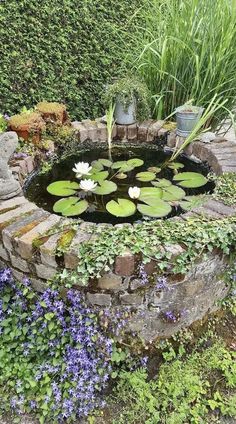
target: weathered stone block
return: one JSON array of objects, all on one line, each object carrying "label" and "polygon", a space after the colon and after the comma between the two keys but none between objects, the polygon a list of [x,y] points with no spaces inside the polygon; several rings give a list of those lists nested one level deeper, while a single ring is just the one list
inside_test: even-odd
[{"label": "weathered stone block", "polygon": [[47,217],[48,215],[49,214],[41,209],[37,209],[25,217],[20,217],[14,221],[15,222],[5,227],[2,232],[2,237],[4,245],[5,246],[7,250],[13,250],[13,240],[15,235],[21,231],[29,226],[32,228]]},{"label": "weathered stone block", "polygon": [[24,273],[13,268],[12,267],[12,272],[13,276],[17,281],[22,282],[24,279],[25,278],[25,274]]},{"label": "weathered stone block", "polygon": [[164,123],[164,121],[158,120],[160,121],[156,121],[152,122],[148,128],[146,140],[148,142],[152,142],[154,139],[158,137],[158,132],[162,127],[162,126]]},{"label": "weathered stone block", "polygon": [[27,170],[27,172],[28,174],[32,172],[34,169],[34,161],[33,157],[29,156],[24,159]]},{"label": "weathered stone block", "polygon": [[211,199],[212,200],[208,200],[206,204],[204,206],[209,209],[223,216],[232,216],[236,214],[236,208],[231,207],[226,205],[221,202]]},{"label": "weathered stone block", "polygon": [[0,212],[6,210],[10,208],[15,208],[28,203],[28,200],[23,196],[18,196],[20,197],[15,197],[8,200],[6,200],[0,201]]},{"label": "weathered stone block", "polygon": [[153,120],[147,120],[143,122],[138,126],[138,141],[142,142],[146,142],[147,140],[148,130],[150,126],[153,122]]},{"label": "weathered stone block", "polygon": [[74,269],[78,266],[79,260],[77,252],[78,251],[78,247],[83,243],[87,241],[91,238],[91,234],[90,234],[85,231],[79,229],[74,237],[70,247],[67,252],[64,253],[64,259],[65,267],[70,269]]},{"label": "weathered stone block", "polygon": [[33,246],[33,241],[39,237],[39,236],[43,236],[49,229],[53,227],[60,221],[60,217],[56,215],[50,214],[47,219],[36,226],[30,231],[18,239],[17,240],[17,245],[16,249],[22,258],[27,259],[31,259],[32,257],[34,247]]},{"label": "weathered stone block", "polygon": [[18,269],[24,272],[29,273],[30,271],[29,267],[26,260],[25,262],[25,260],[10,253],[10,255],[11,263],[13,267]]},{"label": "weathered stone block", "polygon": [[0,214],[0,224],[6,223],[13,220],[13,219],[21,216],[22,215],[37,209],[39,208],[34,204],[29,202],[25,203],[27,204],[23,204],[20,207],[13,210],[9,211],[5,213]]},{"label": "weathered stone block", "polygon": [[37,291],[41,293],[43,293],[46,289],[47,291],[48,285],[46,283],[39,279],[35,278],[30,278],[31,283],[33,288]]},{"label": "weathered stone block", "polygon": [[135,279],[133,280],[132,280],[130,284],[130,288],[132,291],[136,290],[140,288],[144,288],[145,287],[142,280],[140,279]]},{"label": "weathered stone block", "polygon": [[57,272],[55,268],[49,267],[43,264],[37,264],[35,265],[36,271],[36,273],[38,277],[44,279],[44,280],[48,280],[53,279],[56,273]]},{"label": "weathered stone block", "polygon": [[168,134],[167,139],[167,146],[171,148],[174,148],[176,144],[176,132],[170,132],[172,133]]},{"label": "weathered stone block", "polygon": [[143,296],[142,296],[138,294],[127,294],[129,293],[121,295],[120,294],[120,298],[121,304],[128,305],[135,305],[137,306],[142,304],[143,302]]},{"label": "weathered stone block", "polygon": [[125,251],[123,255],[117,256],[115,260],[115,265],[114,270],[115,268],[115,274],[117,274],[123,276],[130,276],[134,273],[135,267],[135,258],[133,254],[129,251]]},{"label": "weathered stone block", "polygon": [[98,141],[107,141],[107,128],[106,124],[97,121],[97,133]]},{"label": "weathered stone block", "polygon": [[85,120],[82,120],[82,122],[86,129],[88,133],[88,139],[89,139],[93,142],[99,141],[98,140],[97,126],[95,121],[92,121],[88,119]]},{"label": "weathered stone block", "polygon": [[9,259],[9,256],[7,251],[3,245],[3,244],[0,243],[0,258],[6,261],[10,260]]},{"label": "weathered stone block", "polygon": [[111,295],[107,294],[99,293],[87,293],[87,299],[90,304],[100,306],[110,306],[111,304]]},{"label": "weathered stone block", "polygon": [[127,139],[128,133],[128,126],[126,125],[120,125],[116,124],[116,135],[119,140]]},{"label": "weathered stone block", "polygon": [[83,122],[76,121],[72,122],[73,129],[74,127],[78,132],[79,136],[79,140],[82,142],[83,142],[88,139],[88,132],[86,128],[82,123]]},{"label": "weathered stone block", "polygon": [[42,264],[47,265],[51,267],[57,268],[58,266],[56,261],[55,254],[57,246],[57,243],[61,236],[61,235],[62,234],[58,233],[49,237],[49,238],[45,243],[40,246],[40,255]]},{"label": "weathered stone block", "polygon": [[136,141],[137,139],[137,124],[135,123],[136,124],[129,125],[127,129],[127,137],[129,141]]},{"label": "weathered stone block", "polygon": [[110,274],[104,274],[98,281],[98,288],[99,288],[103,290],[111,290],[113,291],[124,290],[128,288],[128,283],[124,284],[122,282],[122,277],[114,274],[112,273],[108,273]]}]

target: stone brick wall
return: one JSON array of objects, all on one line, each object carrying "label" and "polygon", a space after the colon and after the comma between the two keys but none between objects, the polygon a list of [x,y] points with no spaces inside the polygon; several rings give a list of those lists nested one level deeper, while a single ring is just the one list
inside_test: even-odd
[{"label": "stone brick wall", "polygon": [[[84,289],[88,302],[99,307],[128,308],[136,312],[129,325],[132,330],[138,332],[145,339],[150,341],[159,336],[168,336],[183,326],[187,326],[196,320],[201,318],[208,312],[216,309],[216,301],[225,297],[227,290],[222,279],[222,274],[226,266],[227,258],[223,258],[219,253],[209,256],[194,266],[190,273],[184,276],[175,276],[170,269],[166,287],[159,289],[148,285],[144,287],[138,275],[139,258],[127,251],[121,256],[117,256],[114,265],[110,271]],[[17,197],[0,202],[0,266],[10,265],[16,278],[21,280],[26,273],[31,279],[33,284],[37,290],[44,290],[46,286],[46,281],[52,278],[61,268],[74,269],[80,264],[76,253],[78,246],[87,241],[92,236],[88,229],[92,223],[81,223],[74,233],[67,251],[62,257],[58,258],[55,253],[57,248],[58,242],[66,230],[61,224],[70,222],[70,220],[48,213],[29,201],[22,194]],[[207,162],[216,174],[224,172],[236,172],[236,144],[223,139],[216,139],[212,142],[207,144],[200,141],[194,143],[187,149],[186,154]],[[150,120],[138,125],[124,126],[116,125],[113,136],[124,141],[158,143],[163,144],[165,149],[173,148],[176,142],[175,133],[163,128],[163,122]],[[202,215],[219,218],[236,215],[236,205],[232,207],[227,206],[220,202],[210,199],[202,206],[175,219],[185,220],[192,214]],[[78,140],[82,142],[88,139],[93,142],[106,140],[106,126],[100,120],[92,121],[73,122],[78,134]],[[11,163],[14,176],[22,185],[25,178],[37,165],[32,157],[28,156],[24,158],[14,159]],[[173,260],[183,249],[180,245],[162,247],[171,250]],[[155,264],[152,260],[146,267],[145,271],[151,276],[155,271]],[[170,323],[164,314],[169,311],[173,311],[176,319]],[[40,236],[40,244],[35,243]]]}]

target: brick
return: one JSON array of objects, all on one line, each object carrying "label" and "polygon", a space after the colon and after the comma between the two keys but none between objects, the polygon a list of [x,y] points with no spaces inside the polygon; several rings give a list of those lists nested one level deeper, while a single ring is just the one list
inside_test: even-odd
[{"label": "brick", "polygon": [[79,229],[76,234],[72,242],[70,247],[67,252],[64,253],[64,259],[65,267],[70,269],[74,269],[78,266],[79,260],[77,253],[79,245],[87,241],[91,238],[91,234],[90,234],[85,231]]},{"label": "brick", "polygon": [[124,295],[120,295],[120,298],[121,304],[130,305],[141,305],[143,302],[143,296],[136,294],[122,294]]},{"label": "brick", "polygon": [[106,124],[97,121],[97,137],[98,141],[107,141],[107,128]]},{"label": "brick", "polygon": [[9,251],[13,250],[13,243],[14,235],[28,225],[35,226],[40,222],[45,219],[49,214],[41,209],[38,209],[34,211],[33,210],[31,214],[25,217],[20,217],[13,223],[4,228],[2,232],[2,237],[4,245]]},{"label": "brick", "polygon": [[128,283],[124,284],[122,284],[122,277],[114,274],[112,273],[107,273],[109,274],[104,274],[98,281],[98,288],[102,289],[103,290],[111,290],[115,291],[120,290],[124,290],[128,288]]},{"label": "brick", "polygon": [[73,129],[74,127],[78,132],[80,141],[83,142],[88,139],[88,132],[86,128],[82,123],[82,122],[81,122],[76,121],[72,122]]},{"label": "brick", "polygon": [[20,197],[15,197],[8,200],[3,200],[5,201],[0,202],[0,211],[10,208],[19,207],[20,205],[27,204],[28,202],[28,200],[23,196],[18,196]]},{"label": "brick", "polygon": [[55,254],[57,246],[57,243],[60,237],[61,237],[61,233],[57,233],[49,237],[49,238],[45,243],[40,246],[40,255],[42,264],[47,265],[51,267],[57,268],[58,266],[57,262],[56,261]]},{"label": "brick", "polygon": [[9,261],[9,256],[7,251],[3,245],[3,244],[0,243],[0,258],[6,261]]},{"label": "brick", "polygon": [[89,139],[93,142],[98,141],[97,126],[95,120],[94,122],[88,119],[86,120],[82,120],[82,122],[86,129],[88,133],[88,139]]},{"label": "brick", "polygon": [[19,217],[24,214],[32,211],[38,209],[38,208],[35,204],[28,202],[25,204],[24,204],[18,208],[7,212],[0,215],[0,224],[3,223],[13,220],[11,219]]},{"label": "brick", "polygon": [[117,123],[116,127],[116,131],[117,129],[116,135],[119,140],[127,139],[128,135],[128,126],[126,125],[118,125]]},{"label": "brick", "polygon": [[17,240],[17,245],[16,249],[22,258],[26,259],[30,259],[32,258],[33,250],[33,241],[40,236],[45,234],[46,232],[60,221],[60,217],[56,215],[50,215],[47,219],[39,224],[30,231],[29,232],[25,234]]},{"label": "brick", "polygon": [[160,120],[158,121],[154,121],[148,128],[147,135],[147,139],[146,137],[147,142],[151,142],[155,140],[154,139],[158,137],[158,132],[162,127],[164,123],[165,122]]},{"label": "brick", "polygon": [[40,278],[47,280],[52,280],[55,275],[57,271],[55,270],[57,269],[47,266],[46,266],[43,264],[36,264],[35,267],[37,276]]},{"label": "brick", "polygon": [[87,293],[87,299],[90,304],[100,306],[110,306],[111,304],[111,295],[107,294],[99,293]]},{"label": "brick", "polygon": [[29,267],[26,260],[19,258],[21,257],[14,256],[14,255],[10,253],[10,255],[11,263],[13,267],[18,269],[24,272],[29,273],[30,271]]},{"label": "brick", "polygon": [[129,125],[127,129],[127,139],[130,141],[136,141],[137,139],[137,124],[135,123],[136,124]]},{"label": "brick", "polygon": [[147,120],[143,122],[138,126],[138,141],[142,142],[146,142],[147,140],[148,130],[150,126],[153,122],[152,120]]},{"label": "brick", "polygon": [[124,255],[117,256],[115,262],[115,274],[121,275],[124,276],[130,276],[134,273],[135,265],[135,258],[133,254],[131,252],[127,251],[123,254]]}]

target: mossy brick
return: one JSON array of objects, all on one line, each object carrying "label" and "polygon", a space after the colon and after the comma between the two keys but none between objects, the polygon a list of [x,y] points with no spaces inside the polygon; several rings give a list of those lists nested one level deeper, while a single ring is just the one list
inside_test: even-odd
[{"label": "mossy brick", "polygon": [[22,204],[20,207],[2,214],[0,214],[0,224],[5,223],[9,222],[7,221],[13,221],[11,220],[21,216],[22,215],[34,210],[38,209],[38,208],[35,204],[28,202],[26,204]]},{"label": "mossy brick", "polygon": [[41,209],[38,209],[34,211],[33,210],[31,214],[24,217],[20,217],[13,223],[5,227],[2,232],[2,237],[4,245],[5,248],[10,251],[13,250],[13,243],[14,237],[17,232],[21,232],[22,230],[30,224],[34,226],[38,225],[38,224],[49,216],[49,213],[48,213]]},{"label": "mossy brick", "polygon": [[79,229],[76,234],[67,252],[64,253],[64,263],[66,268],[71,269],[75,269],[78,265],[79,261],[78,254],[78,249],[81,244],[87,241],[91,238],[91,234]]},{"label": "mossy brick", "polygon": [[45,235],[46,232],[53,227],[60,221],[60,217],[56,215],[50,215],[50,216],[46,218],[46,220],[42,222],[35,227],[30,231],[18,239],[17,238],[17,243],[16,250],[22,258],[27,259],[32,259],[33,249],[33,241],[40,236]]},{"label": "mossy brick", "polygon": [[48,240],[43,244],[39,248],[41,260],[42,264],[47,265],[51,267],[57,268],[58,264],[57,266],[56,258],[55,258],[58,240],[60,239],[61,235],[61,233],[57,233],[50,236]]},{"label": "mossy brick", "polygon": [[49,280],[53,279],[57,271],[55,268],[47,266],[44,264],[35,264],[36,273],[38,277],[44,280]]},{"label": "mossy brick", "polygon": [[0,212],[1,214],[1,210],[6,210],[4,209],[19,207],[20,205],[27,204],[28,202],[28,200],[23,196],[18,196],[20,197],[15,197],[11,199],[2,201],[0,203]]},{"label": "mossy brick", "polygon": [[97,135],[98,141],[107,141],[107,128],[106,124],[102,123],[103,122],[96,121],[97,127]]},{"label": "mossy brick", "polygon": [[122,140],[127,139],[128,135],[128,126],[126,125],[120,125],[116,124],[116,137],[120,140]]}]

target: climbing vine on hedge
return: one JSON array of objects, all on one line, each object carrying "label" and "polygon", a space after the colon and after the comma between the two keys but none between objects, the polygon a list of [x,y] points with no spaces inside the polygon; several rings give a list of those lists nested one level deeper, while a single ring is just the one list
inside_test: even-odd
[{"label": "climbing vine on hedge", "polygon": [[134,27],[132,17],[135,11],[147,1],[145,0],[133,0],[132,2],[111,0],[62,0],[45,0],[39,4],[38,0],[12,0],[8,2],[4,0],[0,4],[0,35],[1,39],[0,52],[1,61],[0,74],[0,103],[5,106],[3,112],[12,114],[19,111],[22,106],[30,107],[43,99],[53,101],[59,101],[68,104],[71,115],[77,118],[92,117],[98,116],[101,112],[100,98],[106,84],[114,77],[122,74],[123,59],[130,47],[130,35]]}]

